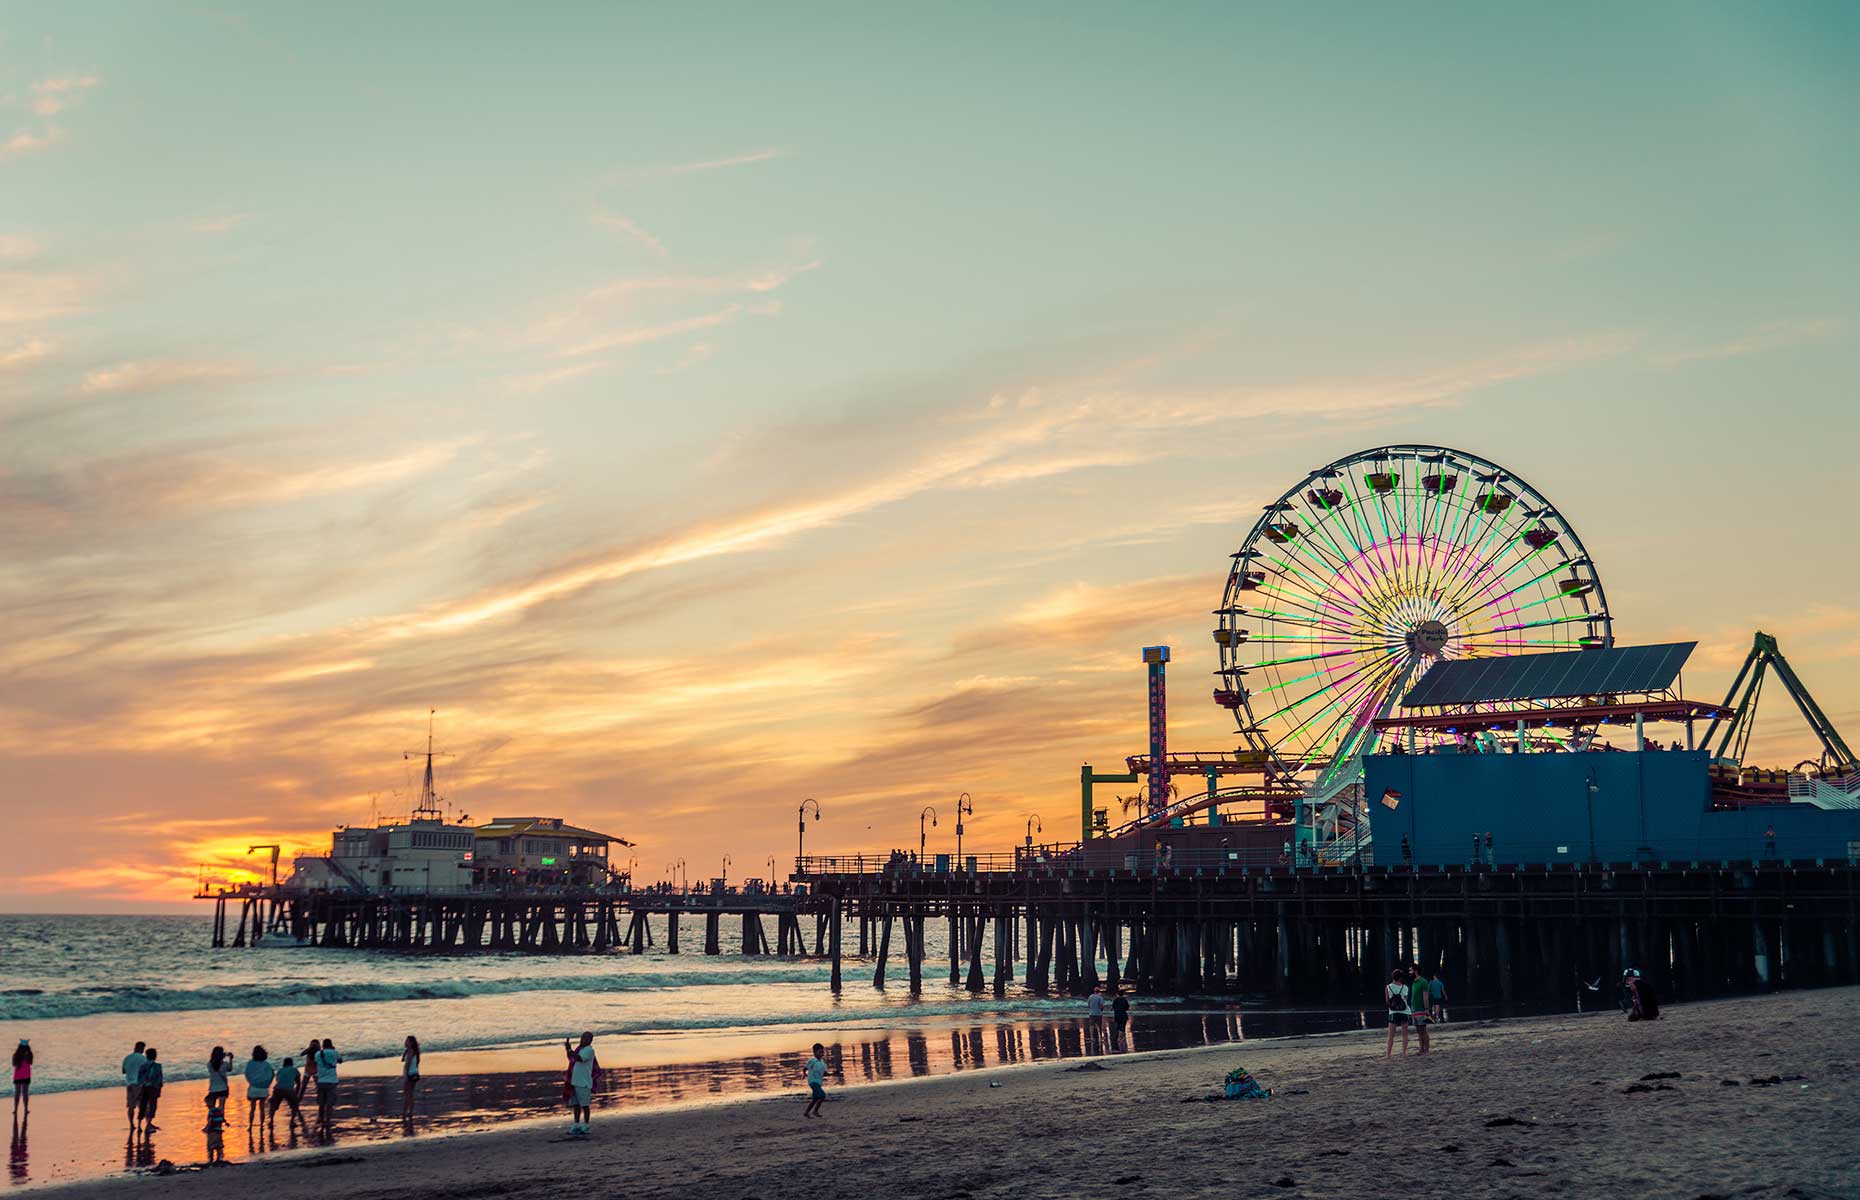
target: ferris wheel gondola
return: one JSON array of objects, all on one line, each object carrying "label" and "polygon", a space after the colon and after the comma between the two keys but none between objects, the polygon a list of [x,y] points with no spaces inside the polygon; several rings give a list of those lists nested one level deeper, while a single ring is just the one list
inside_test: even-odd
[{"label": "ferris wheel gondola", "polygon": [[1247,742],[1268,755],[1277,773],[1317,789],[1355,776],[1378,719],[1387,715],[1427,668],[1439,660],[1611,646],[1613,633],[1601,579],[1575,530],[1549,500],[1512,472],[1479,456],[1431,445],[1391,445],[1347,456],[1314,471],[1267,507],[1233,556],[1214,635],[1221,656],[1215,700],[1232,711]]}]

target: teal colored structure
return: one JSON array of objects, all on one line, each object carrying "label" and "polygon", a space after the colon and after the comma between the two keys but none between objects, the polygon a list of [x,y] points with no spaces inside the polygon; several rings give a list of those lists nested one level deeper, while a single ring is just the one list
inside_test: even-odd
[{"label": "teal colored structure", "polygon": [[1860,861],[1860,810],[1831,810],[1800,802],[1712,810],[1706,751],[1676,751],[1503,754],[1472,753],[1378,754],[1366,758],[1365,795],[1379,865],[1464,865],[1472,863],[1620,863],[1766,861]]}]

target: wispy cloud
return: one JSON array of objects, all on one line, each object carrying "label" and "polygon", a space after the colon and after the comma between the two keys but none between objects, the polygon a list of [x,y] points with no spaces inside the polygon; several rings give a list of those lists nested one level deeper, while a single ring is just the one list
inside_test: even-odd
[{"label": "wispy cloud", "polygon": [[709,342],[700,341],[692,344],[673,362],[656,369],[655,373],[662,376],[678,374],[690,369],[710,359],[716,353],[716,346]]},{"label": "wispy cloud", "polygon": [[95,74],[50,78],[38,81],[31,85],[32,98],[31,109],[40,116],[53,116],[63,110],[101,82]]},{"label": "wispy cloud", "polygon": [[86,291],[85,281],[75,274],[13,270],[0,272],[0,324],[37,322],[74,313],[80,308],[80,302]]},{"label": "wispy cloud", "polygon": [[596,225],[619,232],[634,240],[659,256],[665,256],[669,253],[662,241],[642,227],[631,218],[600,205],[596,205],[590,217]]},{"label": "wispy cloud", "polygon": [[92,395],[110,395],[160,391],[183,385],[230,381],[250,374],[247,369],[237,364],[224,362],[167,360],[140,360],[121,363],[87,372],[81,386],[83,392]]},{"label": "wispy cloud", "polygon": [[763,163],[786,157],[786,149],[772,147],[736,155],[668,164],[619,168],[609,172],[606,178],[612,181],[676,177]]},{"label": "wispy cloud", "polygon": [[1657,365],[1670,368],[1695,362],[1720,360],[1765,352],[1824,340],[1840,331],[1843,326],[1839,320],[1823,317],[1772,321],[1743,335],[1720,342],[1652,355],[1650,360]]},{"label": "wispy cloud", "polygon": [[[454,632],[513,615],[596,586],[712,558],[766,550],[793,538],[934,489],[1048,477],[1153,452],[1147,444],[1102,451],[1054,452],[1054,441],[1084,432],[1096,441],[1104,428],[1119,428],[1129,439],[1152,434],[1176,440],[1182,430],[1279,410],[1342,412],[1442,403],[1465,392],[1620,351],[1621,339],[1604,337],[1521,347],[1512,353],[1426,372],[1387,385],[1325,386],[1251,394],[1184,397],[1096,396],[1060,401],[1037,396],[1031,403],[961,408],[941,415],[942,439],[874,476],[813,495],[774,502],[633,545],[596,552],[542,572],[525,581],[489,589],[475,597],[383,622],[382,629],[391,637]],[[634,333],[638,341],[669,335],[700,326],[684,322]],[[734,306],[695,320],[714,324],[731,316]],[[618,344],[611,338],[585,352]]]},{"label": "wispy cloud", "polygon": [[9,347],[0,346],[0,370],[19,367],[48,357],[52,351],[51,343],[43,339],[33,338]]},{"label": "wispy cloud", "polygon": [[560,352],[564,357],[577,358],[612,350],[665,340],[689,333],[717,327],[727,323],[745,311],[745,305],[733,303],[708,313],[660,323],[620,329],[564,348]]},{"label": "wispy cloud", "polygon": [[0,163],[45,149],[63,140],[63,131],[56,127],[48,127],[42,131],[20,130],[0,145]]},{"label": "wispy cloud", "polygon": [[252,219],[251,214],[242,212],[232,212],[201,218],[190,223],[188,227],[192,232],[203,234],[217,234],[229,232],[246,224]]}]

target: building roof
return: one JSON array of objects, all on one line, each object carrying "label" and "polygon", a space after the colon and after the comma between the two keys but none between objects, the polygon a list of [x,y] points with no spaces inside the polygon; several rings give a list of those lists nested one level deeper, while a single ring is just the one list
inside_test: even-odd
[{"label": "building roof", "polygon": [[477,827],[474,832],[478,837],[491,838],[519,836],[560,836],[584,840],[633,845],[626,839],[567,824],[559,818],[525,817],[498,817],[487,824]]},{"label": "building roof", "polygon": [[1541,654],[1445,660],[1436,663],[1402,699],[1403,706],[1409,708],[1515,700],[1536,700],[1663,691],[1670,688],[1697,642],[1685,642],[1644,646],[1581,650]]}]

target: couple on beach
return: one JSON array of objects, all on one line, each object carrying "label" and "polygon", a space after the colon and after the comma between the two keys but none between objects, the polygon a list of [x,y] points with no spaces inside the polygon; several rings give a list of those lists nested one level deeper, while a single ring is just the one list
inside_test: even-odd
[{"label": "couple on beach", "polygon": [[1437,973],[1431,978],[1416,964],[1407,968],[1395,967],[1384,990],[1389,1022],[1384,1058],[1392,1057],[1396,1030],[1401,1030],[1402,1054],[1408,1054],[1409,1032],[1411,1027],[1419,1038],[1419,1054],[1430,1053],[1429,1025],[1445,1018],[1445,988]]}]

